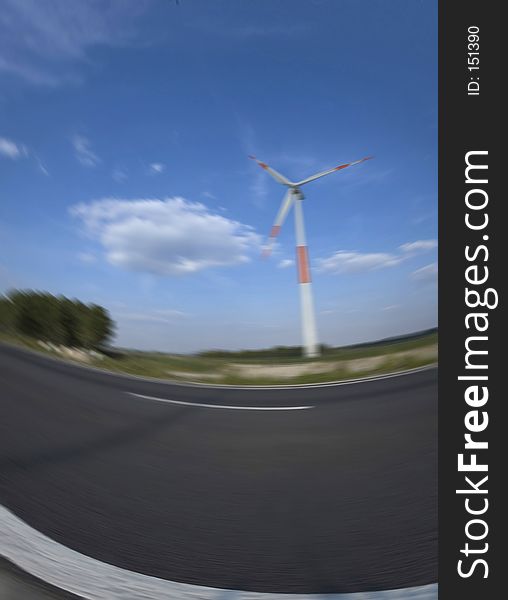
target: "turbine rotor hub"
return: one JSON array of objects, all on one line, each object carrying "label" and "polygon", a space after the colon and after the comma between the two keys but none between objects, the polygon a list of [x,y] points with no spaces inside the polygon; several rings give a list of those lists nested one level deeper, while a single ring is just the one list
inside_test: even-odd
[{"label": "turbine rotor hub", "polygon": [[298,199],[303,200],[305,197],[301,190],[297,187],[292,187],[291,189],[291,193],[294,197],[296,201]]}]

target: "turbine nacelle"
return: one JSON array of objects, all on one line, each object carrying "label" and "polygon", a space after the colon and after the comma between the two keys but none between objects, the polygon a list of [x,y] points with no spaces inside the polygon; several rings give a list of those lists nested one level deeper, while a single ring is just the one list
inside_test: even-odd
[{"label": "turbine nacelle", "polygon": [[292,185],[290,186],[289,187],[289,191],[294,201],[298,199],[303,200],[305,197],[303,193],[298,187]]}]

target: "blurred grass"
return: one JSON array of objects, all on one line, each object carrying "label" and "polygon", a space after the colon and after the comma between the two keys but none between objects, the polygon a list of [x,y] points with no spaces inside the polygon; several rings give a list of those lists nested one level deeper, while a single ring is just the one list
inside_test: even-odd
[{"label": "blurred grass", "polygon": [[225,376],[221,383],[232,385],[272,385],[277,384],[284,385],[288,385],[316,383],[321,383],[366,377],[397,372],[425,366],[437,363],[436,359],[421,358],[415,357],[392,358],[390,355],[385,355],[385,360],[379,366],[362,370],[356,370],[353,372],[345,366],[341,368],[332,368],[328,371],[321,373],[313,373],[303,374],[298,376],[281,379],[277,381],[272,377],[243,378],[231,375]]},{"label": "blurred grass", "polygon": [[38,351],[45,354],[54,354],[41,347],[37,340],[28,336],[16,333],[5,332],[0,330],[0,341],[13,345],[30,349]]},{"label": "blurred grass", "polygon": [[[106,370],[140,376],[181,381],[245,385],[260,385],[317,383],[363,377],[400,371],[428,365],[437,361],[437,331],[406,338],[340,348],[326,348],[326,354],[318,358],[284,357],[270,356],[270,352],[266,350],[266,356],[245,356],[246,352],[233,352],[217,357],[198,355],[184,355],[128,350],[120,350],[101,358],[87,357],[87,364]],[[0,332],[0,340],[26,347],[48,355],[62,357],[44,348],[32,338]],[[300,364],[304,370],[314,365],[323,372],[311,373],[307,372],[289,376],[269,376],[270,369],[287,366],[290,372],[297,371]],[[241,373],[241,369],[248,372],[250,366],[254,367],[255,375]],[[267,375],[262,374],[262,365],[266,365]]]}]

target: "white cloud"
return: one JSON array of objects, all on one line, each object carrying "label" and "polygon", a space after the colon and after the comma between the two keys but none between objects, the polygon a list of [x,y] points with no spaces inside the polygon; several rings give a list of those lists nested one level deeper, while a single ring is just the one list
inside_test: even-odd
[{"label": "white cloud", "polygon": [[396,266],[402,262],[403,258],[394,254],[386,253],[363,253],[355,252],[339,251],[327,258],[317,260],[317,268],[319,272],[338,273],[348,273],[368,271],[378,269]]},{"label": "white cloud", "polygon": [[64,82],[73,82],[80,81],[75,69],[77,63],[86,63],[89,49],[99,45],[116,46],[131,43],[135,38],[134,32],[139,21],[138,17],[148,6],[147,0],[113,0],[106,2],[71,0],[3,0],[0,19],[0,75],[4,73],[34,85],[54,86]]},{"label": "white cloud", "polygon": [[328,258],[317,259],[316,263],[318,272],[339,273],[348,273],[369,271],[383,268],[394,267],[405,261],[412,259],[415,255],[437,248],[437,240],[418,240],[403,244],[398,248],[399,252],[388,253],[384,252],[378,253],[363,253],[352,251],[341,250],[336,252]]},{"label": "white cloud", "polygon": [[166,309],[168,310],[155,311],[151,313],[119,313],[115,316],[121,320],[160,323],[171,323],[175,321],[175,319],[187,317],[188,313],[174,309]]},{"label": "white cloud", "polygon": [[428,282],[436,280],[438,275],[438,263],[434,262],[418,269],[414,271],[411,275],[412,279],[417,281]]},{"label": "white cloud", "polygon": [[25,146],[16,143],[4,137],[0,137],[0,156],[12,159],[17,159],[23,157],[27,155],[27,151]]},{"label": "white cloud", "polygon": [[296,171],[295,179],[302,179],[306,176],[298,172],[304,169],[309,169],[320,170],[316,167],[317,161],[314,156],[284,152],[280,154],[275,156],[272,160],[277,164],[281,165],[285,168],[288,167],[295,171]]},{"label": "white cloud", "polygon": [[437,248],[438,244],[437,240],[433,239],[427,240],[419,240],[412,242],[403,244],[400,246],[400,250],[407,253],[416,253],[428,251],[432,250]]},{"label": "white cloud", "polygon": [[[250,171],[253,175],[249,186],[249,190],[252,196],[254,204],[258,207],[264,207],[268,191],[268,178],[265,172],[258,167],[253,161],[250,161]],[[239,141],[246,155],[258,155],[257,150],[256,135],[253,126],[247,121],[237,115],[236,119],[237,123]]]},{"label": "white cloud", "polygon": [[112,177],[117,183],[121,183],[125,182],[128,178],[128,174],[125,170],[120,168],[115,168],[112,173]]},{"label": "white cloud", "polygon": [[149,165],[149,172],[152,174],[159,174],[163,172],[166,168],[166,166],[162,163],[158,162],[154,162]]},{"label": "white cloud", "polygon": [[103,199],[74,206],[70,212],[82,221],[90,234],[98,239],[105,249],[107,260],[113,265],[130,270],[171,276],[195,272],[210,268],[236,265],[247,262],[253,249],[259,251],[260,237],[251,227],[212,212],[204,204],[191,202],[179,197],[160,199]]},{"label": "white cloud", "polygon": [[261,171],[256,171],[253,179],[249,187],[254,199],[254,204],[259,207],[264,205],[268,192],[268,179],[265,173]]},{"label": "white cloud", "polygon": [[18,143],[4,137],[0,137],[0,158],[4,157],[12,160],[25,159],[32,159],[36,169],[45,176],[49,177],[49,172],[37,154],[33,150],[28,148],[26,145]]},{"label": "white cloud", "polygon": [[391,305],[388,305],[382,308],[382,311],[390,311],[399,309],[402,306],[399,304],[395,304]]},{"label": "white cloud", "polygon": [[280,260],[277,266],[279,268],[288,268],[294,265],[294,260],[290,259],[284,259]]},{"label": "white cloud", "polygon": [[190,314],[188,313],[180,310],[174,309],[159,309],[154,311],[155,314],[159,316],[166,317],[182,317],[187,316]]},{"label": "white cloud", "polygon": [[208,199],[215,200],[217,200],[217,197],[212,193],[208,191],[203,191],[202,194],[202,196]]},{"label": "white cloud", "polygon": [[38,156],[34,156],[37,168],[41,173],[47,177],[51,176],[50,175],[47,169],[43,163]]},{"label": "white cloud", "polygon": [[90,141],[86,137],[78,135],[74,135],[71,141],[75,151],[75,155],[77,160],[84,166],[89,167],[95,167],[100,161],[99,157],[92,151]]},{"label": "white cloud", "polygon": [[96,257],[94,254],[87,252],[79,252],[77,256],[78,260],[84,264],[91,264],[95,262],[96,262]]}]

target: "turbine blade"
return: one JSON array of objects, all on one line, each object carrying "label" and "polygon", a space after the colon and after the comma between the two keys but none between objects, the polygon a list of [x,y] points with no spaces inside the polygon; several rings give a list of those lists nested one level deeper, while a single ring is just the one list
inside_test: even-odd
[{"label": "turbine blade", "polygon": [[294,184],[297,186],[301,186],[305,184],[315,180],[332,173],[357,164],[364,162],[364,161],[372,159],[374,157],[369,156],[356,161],[340,165],[328,170],[321,172]]},{"label": "turbine blade", "polygon": [[287,178],[270,167],[265,163],[259,160],[255,157],[249,154],[249,158],[257,162],[258,165],[266,171],[279,183],[286,185],[291,185],[291,182]]},{"label": "turbine blade", "polygon": [[293,204],[293,195],[289,189],[285,195],[281,203],[280,207],[273,225],[266,245],[263,250],[263,256],[269,256],[271,252],[276,239],[285,220]]}]

